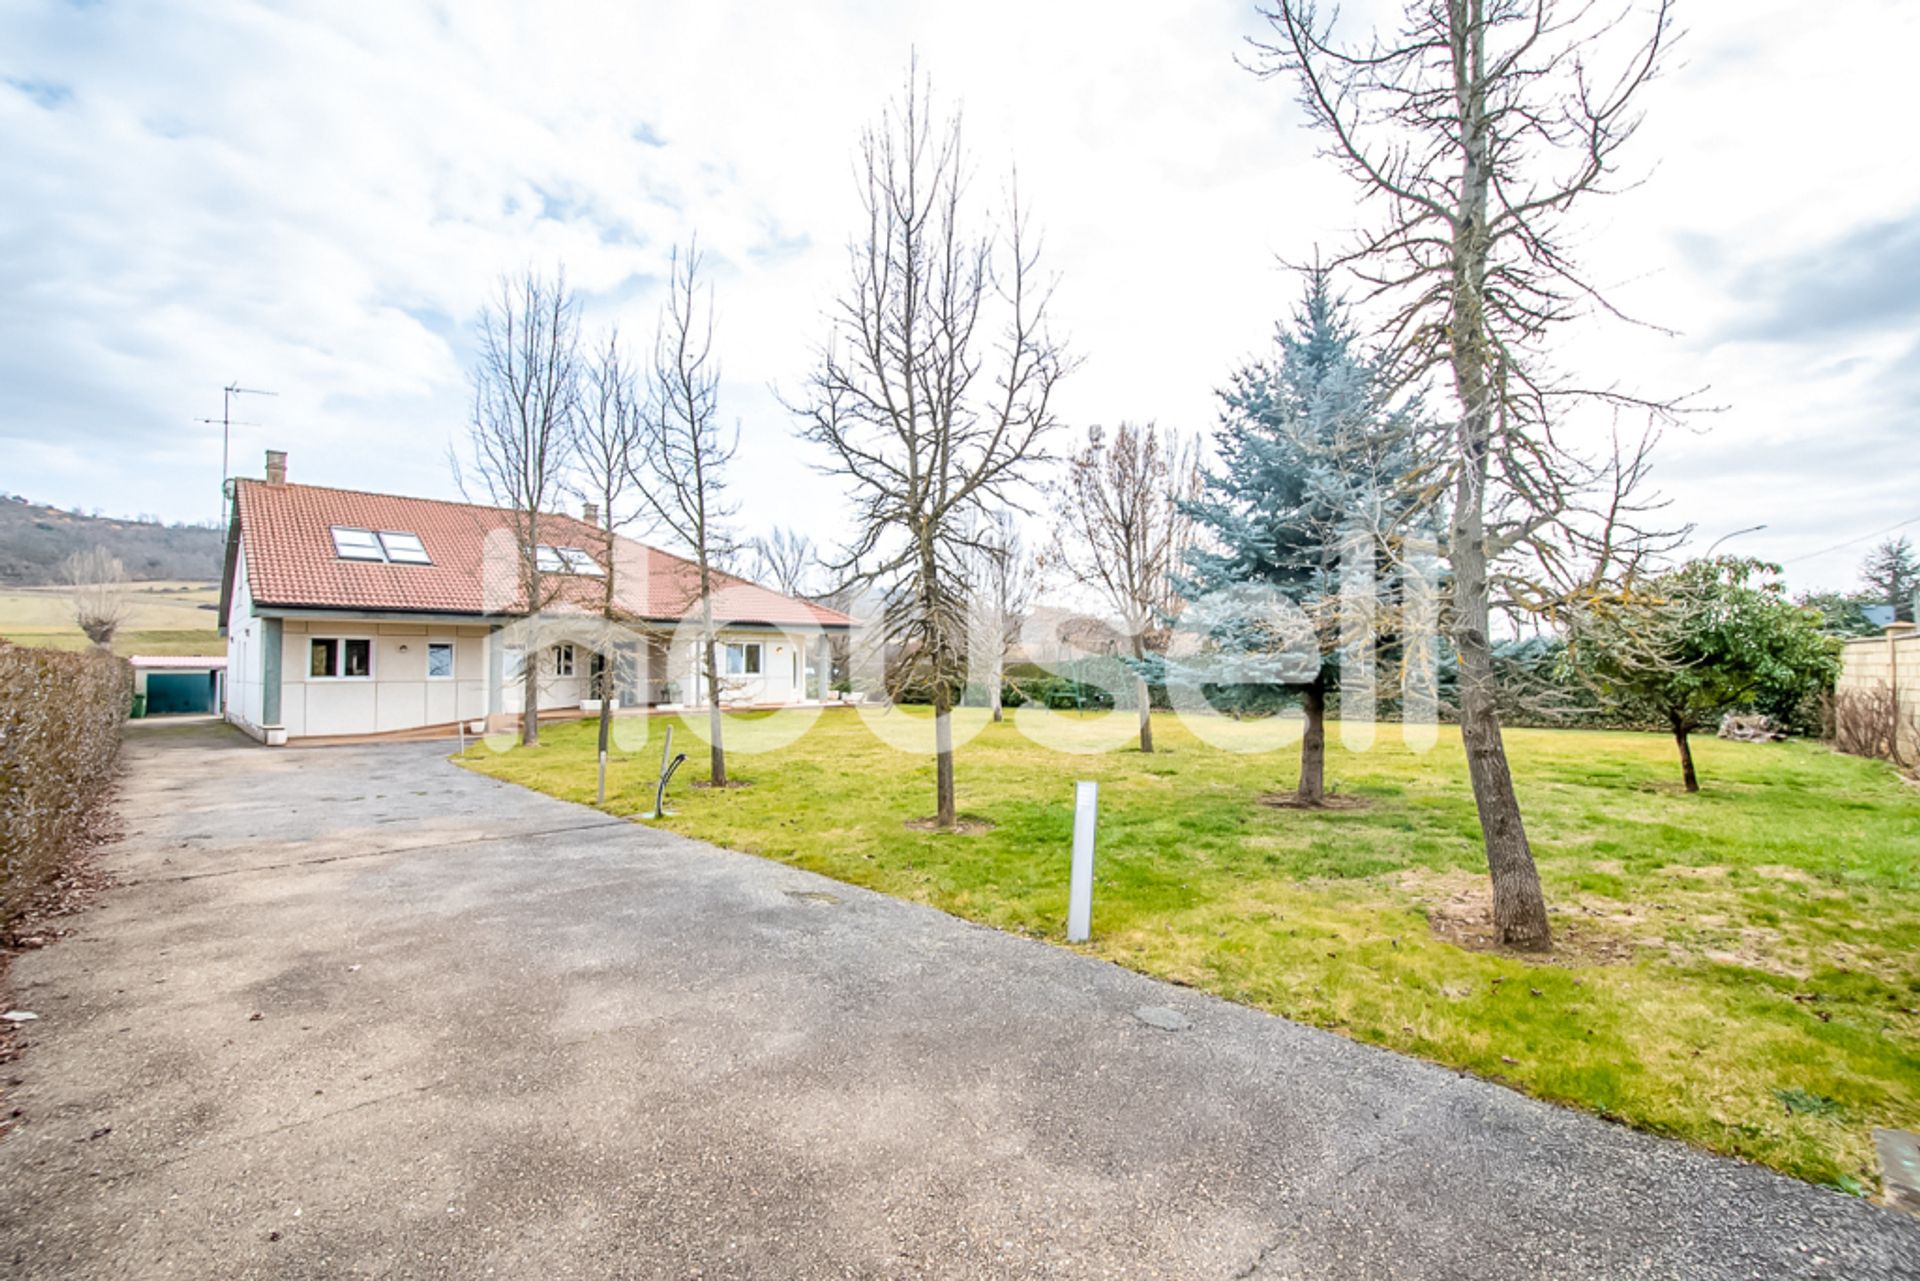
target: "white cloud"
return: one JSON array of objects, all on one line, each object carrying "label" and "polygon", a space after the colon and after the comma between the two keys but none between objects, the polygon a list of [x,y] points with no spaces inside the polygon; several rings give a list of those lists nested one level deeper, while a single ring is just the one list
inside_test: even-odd
[{"label": "white cloud", "polygon": [[[11,5],[1,19],[0,145],[13,163],[0,217],[0,422],[5,488],[64,503],[205,518],[217,510],[218,431],[202,425],[230,378],[281,393],[243,406],[235,453],[249,471],[266,444],[290,445],[298,479],[427,493],[452,491],[444,450],[465,422],[465,327],[500,270],[563,260],[601,318],[649,334],[668,248],[698,230],[716,268],[729,408],[745,424],[738,490],[748,524],[826,527],[838,492],[807,472],[769,385],[797,389],[853,223],[853,147],[917,50],[942,99],[964,101],[983,201],[1015,162],[1061,280],[1057,314],[1086,362],[1065,391],[1075,422],[1154,418],[1198,430],[1213,424],[1212,390],[1290,308],[1296,287],[1275,262],[1338,246],[1355,220],[1350,189],[1316,153],[1284,82],[1259,82],[1233,62],[1259,19],[1241,4],[819,3],[346,5]],[[1647,183],[1594,213],[1588,258],[1632,310],[1685,331],[1683,340],[1597,331],[1568,344],[1568,363],[1661,389],[1713,383],[1710,399],[1730,406],[1705,436],[1671,441],[1662,479],[1708,538],[1765,519],[1774,529],[1738,546],[1785,558],[1915,514],[1915,380],[1897,383],[1906,334],[1735,340],[1741,275],[1920,209],[1920,178],[1873,131],[1899,118],[1916,15],[1892,3],[1722,3],[1687,5],[1686,61],[1660,86],[1633,160],[1655,170]],[[1852,551],[1800,565],[1809,581],[1845,579]]]}]

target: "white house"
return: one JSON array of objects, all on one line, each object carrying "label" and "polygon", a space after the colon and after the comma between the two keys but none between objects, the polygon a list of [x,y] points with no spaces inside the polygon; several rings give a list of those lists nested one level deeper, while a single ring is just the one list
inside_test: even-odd
[{"label": "white house", "polygon": [[[697,678],[701,604],[694,564],[560,513],[541,515],[536,530],[541,576],[538,611],[528,610],[515,513],[497,508],[287,483],[285,453],[268,450],[265,479],[235,481],[220,613],[228,644],[226,716],[264,742],[453,729],[460,720],[502,726],[518,719],[527,652],[533,651],[542,712],[564,715],[595,693],[592,679],[611,658],[615,693],[624,708],[700,704],[705,683]],[[722,701],[765,707],[828,698],[830,638],[851,626],[846,615],[727,575],[716,575],[712,603],[725,677]],[[609,567],[614,589],[612,624],[603,617]]]}]

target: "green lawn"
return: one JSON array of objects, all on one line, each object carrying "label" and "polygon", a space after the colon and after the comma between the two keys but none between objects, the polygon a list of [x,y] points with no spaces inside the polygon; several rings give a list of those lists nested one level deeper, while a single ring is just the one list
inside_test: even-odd
[{"label": "green lawn", "polygon": [[[987,726],[958,753],[960,808],[995,825],[972,835],[940,835],[905,827],[932,810],[932,759],[885,745],[852,711],[832,710],[789,745],[731,755],[730,770],[750,786],[713,792],[675,780],[670,828],[1063,945],[1072,780],[1102,782],[1092,953],[1132,968],[1488,1077],[1526,1091],[1817,1181],[1870,1190],[1878,1183],[1870,1132],[1876,1127],[1920,1128],[1920,793],[1883,766],[1802,742],[1765,746],[1700,741],[1703,794],[1683,794],[1670,740],[1634,734],[1510,730],[1508,742],[1556,928],[1558,953],[1546,964],[1485,951],[1485,864],[1457,735],[1445,727],[1432,751],[1412,752],[1391,724],[1365,753],[1330,744],[1329,779],[1365,809],[1305,814],[1261,805],[1261,794],[1293,785],[1295,748],[1248,752],[1206,745],[1170,716],[1155,722],[1161,752],[1070,753],[1039,747],[1009,724]],[[548,727],[539,748],[469,752],[470,767],[573,800],[593,799],[593,725]],[[607,809],[628,815],[649,808],[663,722],[626,718]],[[790,738],[802,713],[730,719],[737,740]],[[1209,733],[1255,747],[1275,724],[1217,722]],[[705,746],[676,721],[694,780],[704,777]],[[1055,717],[1056,732],[1075,733],[1073,717]]]}]

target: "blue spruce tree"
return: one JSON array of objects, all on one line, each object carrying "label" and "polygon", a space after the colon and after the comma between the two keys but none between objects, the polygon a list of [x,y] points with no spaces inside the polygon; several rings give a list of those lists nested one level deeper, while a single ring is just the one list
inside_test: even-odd
[{"label": "blue spruce tree", "polygon": [[[1353,326],[1324,269],[1308,272],[1304,301],[1290,327],[1276,327],[1276,355],[1239,370],[1220,394],[1223,408],[1215,438],[1220,466],[1205,477],[1201,497],[1187,508],[1209,538],[1189,554],[1182,594],[1201,605],[1182,628],[1203,637],[1212,653],[1210,686],[1216,697],[1244,704],[1256,689],[1297,699],[1306,715],[1296,803],[1318,807],[1325,798],[1325,711],[1342,650],[1369,638],[1341,636],[1339,596],[1344,568],[1363,567],[1373,584],[1391,583],[1383,554],[1407,508],[1405,479],[1414,471],[1413,412],[1393,409],[1380,362],[1361,350]],[[1251,603],[1261,598],[1289,606],[1279,613]]]}]

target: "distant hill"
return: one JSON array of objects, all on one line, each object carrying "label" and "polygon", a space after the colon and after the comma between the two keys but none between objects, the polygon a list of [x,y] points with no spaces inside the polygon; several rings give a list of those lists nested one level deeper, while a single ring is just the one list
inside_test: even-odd
[{"label": "distant hill", "polygon": [[24,586],[61,582],[61,565],[71,554],[101,545],[122,562],[131,580],[210,581],[220,578],[223,568],[225,530],[221,529],[81,515],[0,494],[0,585]]}]

